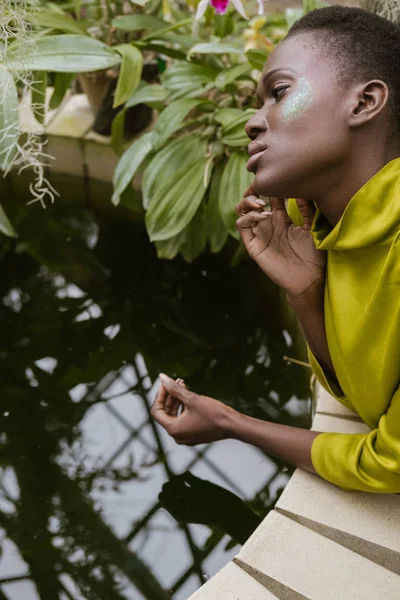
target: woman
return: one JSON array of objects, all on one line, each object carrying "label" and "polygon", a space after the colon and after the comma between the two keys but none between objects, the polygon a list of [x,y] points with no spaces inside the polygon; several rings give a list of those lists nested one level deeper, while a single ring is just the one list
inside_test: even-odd
[{"label": "woman", "polygon": [[[400,491],[400,189],[400,32],[395,24],[357,8],[331,7],[312,12],[296,23],[287,37],[269,57],[258,86],[260,108],[245,127],[250,140],[248,169],[255,173],[254,183],[237,209],[239,216],[237,225],[247,250],[267,276],[286,291],[288,301],[298,317],[306,339],[313,371],[322,385],[340,401],[357,412],[372,431],[367,434],[322,433],[261,421],[241,414],[214,399],[194,394],[165,375],[151,414],[180,443],[192,445],[232,437],[251,444],[286,461],[315,473],[345,489],[387,493]],[[265,211],[262,197],[271,197],[271,211]],[[283,198],[298,198],[289,202],[290,219]],[[184,412],[178,416],[178,406],[184,405]]]}]

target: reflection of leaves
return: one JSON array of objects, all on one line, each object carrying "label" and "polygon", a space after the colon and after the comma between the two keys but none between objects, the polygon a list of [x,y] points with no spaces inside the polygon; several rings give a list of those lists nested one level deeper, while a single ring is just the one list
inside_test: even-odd
[{"label": "reflection of leaves", "polygon": [[[11,201],[6,208],[21,234],[17,246],[3,245],[2,278],[0,282],[1,370],[1,409],[10,413],[4,424],[7,446],[3,448],[2,464],[14,465],[23,498],[18,518],[10,517],[7,531],[33,569],[34,581],[58,585],[55,578],[46,577],[57,562],[74,577],[86,598],[122,599],[115,573],[123,572],[133,581],[138,577],[149,598],[165,598],[155,582],[109,529],[94,504],[90,493],[150,475],[152,466],[166,461],[165,455],[156,452],[154,461],[137,463],[132,460],[117,468],[96,464],[89,473],[83,448],[68,462],[69,452],[81,443],[79,421],[95,403],[105,402],[109,386],[128,367],[141,379],[136,359],[140,356],[153,383],[161,370],[186,377],[188,385],[197,391],[224,399],[231,405],[254,416],[289,419],[283,408],[293,395],[307,397],[307,380],[301,381],[298,368],[281,359],[288,351],[283,337],[278,294],[247,261],[233,270],[229,265],[230,256],[206,254],[189,266],[182,260],[159,261],[142,228],[127,218],[123,208],[92,213],[78,199],[75,204],[60,203],[43,216],[42,212],[20,210],[19,202]],[[51,516],[58,517],[63,548],[54,549],[47,525]],[[127,390],[144,395],[151,381],[127,382]],[[264,493],[250,507],[262,516],[270,502]],[[84,383],[80,401],[72,401],[70,390]],[[100,586],[92,574],[98,566],[104,579]],[[70,557],[83,550],[82,559],[70,564]],[[54,369],[45,369],[44,357],[51,357]],[[208,542],[214,545],[223,535],[215,532]],[[118,325],[116,336],[105,333],[111,325]],[[56,461],[66,460],[68,477]],[[48,597],[58,596],[49,586]]]}]

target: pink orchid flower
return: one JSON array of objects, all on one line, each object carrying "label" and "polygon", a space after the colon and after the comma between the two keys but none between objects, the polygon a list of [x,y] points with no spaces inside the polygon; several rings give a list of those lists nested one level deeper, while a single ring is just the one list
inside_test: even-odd
[{"label": "pink orchid flower", "polygon": [[[200,0],[200,4],[199,2],[196,13],[196,19],[200,19],[204,14],[209,4],[215,9],[215,14],[224,14],[227,10],[230,0]],[[232,0],[232,4],[237,11],[243,18],[248,19],[243,6],[241,0]]]},{"label": "pink orchid flower", "polygon": [[[216,14],[224,14],[227,10],[230,0],[200,0],[200,4],[199,2],[196,13],[196,19],[200,19],[204,14],[209,4],[214,8]],[[232,0],[234,7],[237,11],[243,18],[248,19],[243,6],[241,0]],[[264,15],[264,0],[257,0],[258,6],[258,15]]]}]

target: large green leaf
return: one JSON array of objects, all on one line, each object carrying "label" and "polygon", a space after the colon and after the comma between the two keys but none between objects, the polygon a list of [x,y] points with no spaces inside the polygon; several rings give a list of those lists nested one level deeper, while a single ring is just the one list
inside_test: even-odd
[{"label": "large green leaf", "polygon": [[40,26],[75,34],[83,35],[85,32],[82,26],[68,15],[60,11],[56,11],[52,9],[43,9],[32,14],[32,20]]},{"label": "large green leaf", "polygon": [[45,119],[45,103],[46,99],[47,79],[47,71],[39,71],[34,73],[34,79],[32,87],[31,98],[32,107],[34,115],[37,121],[41,124],[43,124]]},{"label": "large green leaf", "polygon": [[186,165],[175,173],[173,180],[168,180],[168,183],[159,190],[152,199],[150,207],[146,215],[146,224],[149,236],[151,241],[164,240],[171,238],[181,232],[190,222],[197,210],[205,194],[208,184],[207,178],[204,177],[209,166],[209,159],[203,158],[191,164],[189,169]]},{"label": "large green leaf", "polygon": [[255,109],[248,109],[245,111],[243,111],[242,115],[235,121],[227,125],[222,128],[222,136],[221,140],[223,143],[232,147],[242,147],[248,145],[249,139],[244,129],[247,122],[255,113]]},{"label": "large green leaf", "polygon": [[178,62],[166,70],[162,77],[162,82],[165,87],[172,92],[183,91],[190,89],[197,89],[207,83],[213,82],[218,74],[218,71],[208,66],[194,64],[186,62]]},{"label": "large green leaf", "polygon": [[56,73],[54,79],[54,90],[50,102],[50,109],[56,109],[61,103],[64,98],[66,93],[70,87],[72,82],[75,77],[75,73]]},{"label": "large green leaf", "polygon": [[132,143],[122,156],[115,169],[113,178],[114,192],[112,198],[113,205],[117,205],[120,201],[120,196],[129,184],[147,156],[153,149],[153,132],[148,132]]},{"label": "large green leaf", "polygon": [[218,123],[225,127],[238,120],[243,114],[243,110],[234,108],[223,108],[218,110],[214,114],[214,120]]},{"label": "large green leaf", "polygon": [[128,100],[136,90],[140,82],[143,68],[143,57],[141,52],[134,46],[130,44],[120,44],[114,48],[122,55],[122,60],[116,90],[114,96],[113,108],[119,106]]},{"label": "large green leaf", "polygon": [[219,210],[223,221],[229,232],[234,238],[239,239],[239,234],[235,225],[237,218],[235,210],[235,206],[242,198],[244,192],[253,180],[253,175],[246,170],[246,165],[248,161],[248,155],[243,152],[233,152],[226,165],[223,172],[219,189]]},{"label": "large green leaf", "polygon": [[192,24],[192,18],[186,19],[173,24],[166,24],[166,26],[161,29],[157,28],[154,32],[148,34],[142,39],[146,40],[150,40],[154,38],[158,39],[163,37],[170,32],[171,32],[184,26]]},{"label": "large green leaf", "polygon": [[186,240],[187,228],[175,236],[171,238],[164,240],[156,241],[155,243],[157,251],[157,255],[159,259],[171,260],[176,257]]},{"label": "large green leaf", "polygon": [[219,205],[219,197],[221,180],[224,168],[224,164],[220,164],[214,169],[211,181],[209,195],[206,210],[206,219],[211,252],[216,253],[220,251],[226,243],[228,236],[228,230],[221,216]]},{"label": "large green leaf", "polygon": [[177,138],[168,143],[165,147],[157,152],[146,168],[143,175],[142,183],[143,205],[146,210],[149,207],[152,199],[156,193],[168,183],[169,179],[174,180],[175,173],[185,165],[189,166],[194,162],[206,156],[207,148],[206,142],[198,137],[191,135],[185,135]]},{"label": "large green leaf", "polygon": [[208,224],[206,216],[206,211],[204,203],[202,201],[194,217],[184,231],[186,234],[185,240],[181,248],[180,252],[186,262],[191,263],[203,253],[206,248],[208,235]]},{"label": "large green leaf", "polygon": [[111,145],[114,151],[119,155],[123,153],[124,137],[124,130],[126,111],[127,109],[142,103],[150,105],[150,106],[160,108],[166,96],[166,92],[164,88],[158,84],[148,84],[142,81],[137,89],[133,94],[126,102],[124,107],[116,116],[113,120],[112,124]]},{"label": "large green leaf", "polygon": [[229,69],[224,70],[219,73],[215,80],[216,85],[222,90],[228,85],[240,77],[250,72],[252,67],[248,62],[244,62]]},{"label": "large green leaf", "polygon": [[0,113],[0,169],[6,171],[10,167],[15,154],[19,133],[19,110],[17,89],[11,74],[0,65],[0,87],[2,91],[2,103]]},{"label": "large green leaf", "polygon": [[142,15],[131,15],[119,16],[113,19],[112,26],[118,29],[122,29],[126,31],[135,31],[146,30],[163,29],[170,25],[166,22],[153,16],[141,14]]},{"label": "large green leaf", "polygon": [[244,50],[242,48],[228,44],[221,43],[217,42],[212,42],[208,43],[200,43],[193,46],[190,50],[188,54],[188,59],[191,55],[196,54],[243,54]]},{"label": "large green leaf", "polygon": [[16,237],[16,235],[15,231],[1,205],[0,206],[0,232],[7,236],[8,237]]},{"label": "large green leaf", "polygon": [[184,98],[175,101],[168,106],[160,115],[153,129],[156,140],[156,149],[161,147],[166,142],[170,136],[178,130],[185,118],[192,109],[205,101],[201,99]]},{"label": "large green leaf", "polygon": [[268,52],[263,49],[249,49],[246,53],[246,57],[251,66],[256,69],[262,71],[264,67],[265,62],[268,57]]},{"label": "large green leaf", "polygon": [[129,108],[144,103],[142,104],[156,105],[163,102],[166,97],[166,91],[161,85],[157,84],[149,84],[142,82],[139,87],[134,93],[127,101],[124,108]]},{"label": "large green leaf", "polygon": [[[118,65],[121,61],[120,54],[101,42],[90,37],[81,35],[72,35],[67,34],[63,35],[49,36],[37,39],[35,52],[25,58],[23,65],[24,69],[35,71],[77,72],[86,72],[106,69]],[[14,67],[18,68],[21,64],[17,63]]]}]

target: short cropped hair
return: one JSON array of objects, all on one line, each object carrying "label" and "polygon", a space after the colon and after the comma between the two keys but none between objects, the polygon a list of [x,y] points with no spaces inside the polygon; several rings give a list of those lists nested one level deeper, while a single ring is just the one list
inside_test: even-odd
[{"label": "short cropped hair", "polygon": [[383,80],[388,86],[390,91],[390,105],[394,121],[394,127],[400,136],[400,27],[389,20],[360,8],[337,6],[333,6],[315,10],[307,14],[295,23],[290,30],[287,37],[289,38],[302,33],[314,33],[318,36],[317,42],[340,66],[340,74],[351,81],[366,82],[375,79]]}]

